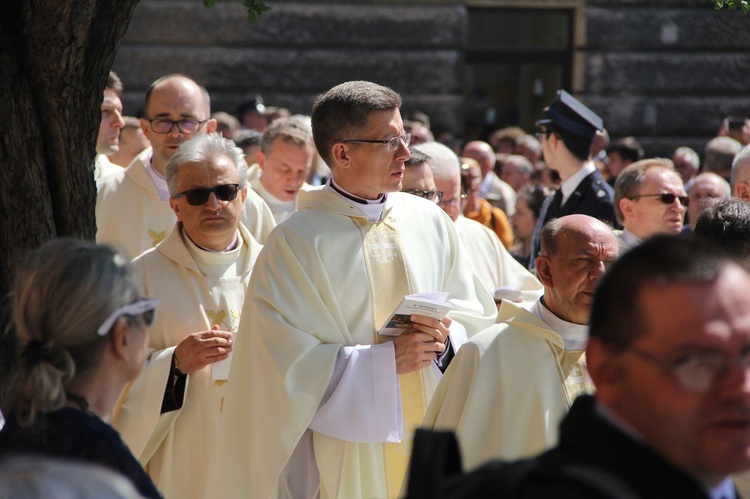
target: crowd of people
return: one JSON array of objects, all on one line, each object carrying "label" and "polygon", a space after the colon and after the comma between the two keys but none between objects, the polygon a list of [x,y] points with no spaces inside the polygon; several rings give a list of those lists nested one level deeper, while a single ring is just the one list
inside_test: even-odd
[{"label": "crowd of people", "polygon": [[[91,484],[112,471],[126,479],[113,497],[390,498],[467,497],[738,498],[747,485],[741,472],[750,467],[750,279],[750,152],[748,123],[737,135],[725,122],[701,158],[692,148],[677,147],[672,158],[648,157],[634,136],[610,141],[601,117],[563,89],[540,113],[535,136],[517,127],[501,128],[482,140],[442,144],[422,111],[401,116],[402,97],[390,88],[366,81],[344,82],[319,95],[308,117],[265,105],[259,95],[238,107],[236,115],[212,111],[208,90],[186,74],[169,74],[156,79],[145,93],[143,117],[123,117],[121,80],[112,72],[104,90],[94,175],[97,187],[97,243],[56,239],[35,250],[18,271],[13,293],[13,328],[22,345],[9,396],[0,407],[7,420],[0,434],[0,467],[21,455],[47,455],[39,469],[53,473],[62,458],[90,464]],[[434,317],[426,304],[396,336],[379,334],[404,296],[447,292],[448,314]],[[27,488],[28,460],[5,480]]]}]

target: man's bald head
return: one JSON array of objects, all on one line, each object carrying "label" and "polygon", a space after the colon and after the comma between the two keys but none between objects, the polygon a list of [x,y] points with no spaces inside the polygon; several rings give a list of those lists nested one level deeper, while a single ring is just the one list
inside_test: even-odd
[{"label": "man's bald head", "polygon": [[480,165],[483,177],[493,170],[496,160],[495,154],[491,146],[487,142],[479,141],[471,141],[465,145],[462,152],[462,156],[468,157],[476,160]]},{"label": "man's bald head", "polygon": [[561,319],[578,324],[587,324],[596,285],[608,266],[616,260],[618,248],[616,239],[611,229],[601,221],[585,215],[570,215],[552,221],[545,225],[541,233],[541,250],[536,262],[536,266],[539,277],[545,287],[544,304],[553,313]]}]

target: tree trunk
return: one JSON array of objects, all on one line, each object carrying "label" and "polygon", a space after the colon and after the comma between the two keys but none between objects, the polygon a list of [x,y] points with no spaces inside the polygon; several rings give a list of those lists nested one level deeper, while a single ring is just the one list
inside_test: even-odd
[{"label": "tree trunk", "polygon": [[[100,107],[107,77],[138,0],[5,0],[0,8],[0,115],[4,119],[0,131],[0,296],[4,297],[10,290],[15,268],[25,252],[52,238],[66,236],[93,240],[96,230],[94,213],[96,196],[93,173],[97,132],[101,115]],[[12,348],[7,344],[12,336],[4,326],[0,332],[5,337],[0,343],[0,392]]]}]

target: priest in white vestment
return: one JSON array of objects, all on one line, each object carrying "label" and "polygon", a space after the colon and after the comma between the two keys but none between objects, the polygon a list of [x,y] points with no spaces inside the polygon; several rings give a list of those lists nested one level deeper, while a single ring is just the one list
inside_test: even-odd
[{"label": "priest in white vestment", "polygon": [[[312,117],[316,145],[334,177],[323,189],[299,192],[299,210],[272,232],[254,270],[244,309],[240,330],[222,416],[207,495],[215,497],[366,498],[397,498],[408,461],[412,430],[420,423],[449,351],[460,346],[466,338],[492,325],[497,314],[493,300],[463,255],[465,251],[450,220],[431,202],[399,192],[410,136],[404,133],[400,112],[401,97],[390,89],[368,82],[345,82],[317,98]],[[404,294],[447,291],[453,310],[441,321],[413,314],[411,327],[391,341],[377,333]]]},{"label": "priest in white vestment", "polygon": [[309,119],[301,116],[275,119],[264,132],[261,142],[261,149],[258,155],[258,163],[251,165],[248,171],[248,179],[253,190],[258,193],[269,206],[277,224],[289,218],[297,209],[297,200],[300,189],[309,188],[305,181],[308,177],[316,154]]},{"label": "priest in white vestment", "polygon": [[617,257],[617,244],[611,229],[601,222],[585,215],[570,215],[548,223],[542,231],[542,248],[536,267],[545,288],[544,296],[528,310],[507,301],[500,308],[500,324],[471,338],[461,349],[441,380],[425,417],[424,427],[453,430],[457,435],[465,469],[471,469],[491,459],[514,460],[535,455],[557,444],[559,424],[577,395],[594,391],[586,369],[584,351],[587,339],[587,324],[595,288],[604,271]]},{"label": "priest in white vestment", "polygon": [[115,418],[115,426],[132,452],[146,468],[157,486],[168,497],[203,498],[215,434],[224,399],[228,374],[227,357],[232,347],[232,335],[236,333],[250,276],[261,246],[240,222],[245,194],[246,164],[240,149],[217,133],[199,135],[182,145],[167,165],[166,172],[171,194],[170,204],[179,219],[168,238],[136,259],[133,264],[145,293],[160,299],[160,310],[150,334],[150,357],[141,374],[127,391]]},{"label": "priest in white vestment", "polygon": [[482,281],[495,296],[498,303],[503,299],[513,301],[528,309],[543,295],[543,286],[536,277],[513,258],[493,231],[480,223],[462,216],[463,208],[461,201],[460,161],[454,152],[442,144],[430,141],[415,148],[427,156],[425,163],[431,171],[430,179],[424,169],[415,170],[412,176],[416,179],[421,178],[443,194],[440,205],[454,222],[460,238],[467,249],[469,257]]},{"label": "priest in white vestment", "polygon": [[119,136],[121,129],[126,125],[122,115],[123,108],[120,96],[123,90],[123,85],[119,78],[114,72],[110,71],[103,95],[101,107],[101,119],[97,138],[96,155],[94,170],[94,177],[97,184],[101,178],[123,169],[120,166],[111,162],[109,156],[116,154],[119,150]]},{"label": "priest in white vestment", "polygon": [[[166,164],[180,144],[196,134],[209,133],[216,130],[216,121],[210,118],[210,108],[208,94],[204,87],[184,75],[168,75],[155,81],[146,93],[145,111],[146,117],[141,119],[141,126],[151,145],[135,158],[127,168],[102,178],[98,184],[96,212],[97,230],[97,242],[114,244],[133,258],[164,240],[170,232],[176,221],[175,215],[169,205],[169,192],[165,175]],[[255,239],[262,243],[275,225],[272,213],[264,201],[250,189],[245,199],[245,209],[242,221]]]}]

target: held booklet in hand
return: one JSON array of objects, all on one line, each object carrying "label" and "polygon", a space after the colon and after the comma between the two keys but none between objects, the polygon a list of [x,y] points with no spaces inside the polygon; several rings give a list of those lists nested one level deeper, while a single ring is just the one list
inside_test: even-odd
[{"label": "held booklet in hand", "polygon": [[452,305],[446,301],[449,294],[448,292],[436,292],[434,293],[425,293],[409,295],[405,296],[391,315],[389,319],[379,330],[379,335],[393,336],[397,336],[412,326],[410,315],[421,315],[439,320],[443,319],[452,308]]}]

